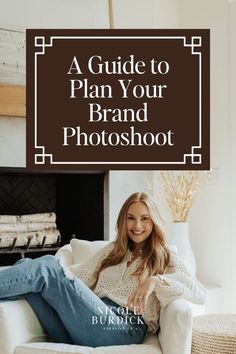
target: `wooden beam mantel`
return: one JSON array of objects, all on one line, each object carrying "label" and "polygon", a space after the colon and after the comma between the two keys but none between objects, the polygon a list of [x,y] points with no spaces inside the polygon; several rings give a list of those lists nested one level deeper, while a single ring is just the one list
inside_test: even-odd
[{"label": "wooden beam mantel", "polygon": [[26,87],[25,85],[21,85],[11,84],[0,83],[0,116],[24,117],[26,117]]}]

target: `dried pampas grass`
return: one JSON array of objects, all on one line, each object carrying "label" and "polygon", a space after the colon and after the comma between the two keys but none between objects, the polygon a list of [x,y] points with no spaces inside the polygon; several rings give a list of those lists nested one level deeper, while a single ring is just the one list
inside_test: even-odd
[{"label": "dried pampas grass", "polygon": [[189,212],[194,201],[197,193],[200,189],[200,186],[208,181],[209,172],[203,171],[161,171],[160,174],[163,185],[166,195],[166,199],[170,209],[174,222],[186,222]]}]

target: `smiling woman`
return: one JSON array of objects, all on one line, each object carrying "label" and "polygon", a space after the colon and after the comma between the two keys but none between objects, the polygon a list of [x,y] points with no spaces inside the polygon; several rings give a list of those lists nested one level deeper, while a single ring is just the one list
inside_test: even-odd
[{"label": "smiling woman", "polygon": [[118,264],[124,257],[128,249],[132,252],[136,252],[142,250],[142,255],[140,263],[134,274],[139,275],[144,272],[150,275],[159,274],[163,274],[166,268],[171,265],[171,258],[165,234],[162,229],[162,219],[156,204],[152,198],[147,193],[133,193],[126,201],[123,205],[118,216],[117,225],[117,239],[114,250],[104,261],[101,266],[101,270],[105,269],[108,266]]},{"label": "smiling woman", "polygon": [[133,242],[132,248],[133,252],[141,250],[144,246],[147,239],[150,235],[153,229],[153,222],[150,216],[149,211],[147,207],[144,203],[140,202],[133,202],[130,206],[127,212],[127,232],[129,239]]},{"label": "smiling woman", "polygon": [[[169,249],[165,235],[160,226],[160,217],[156,204],[150,196],[141,192],[132,195],[125,201],[118,216],[116,240],[99,251],[90,259],[84,263],[72,265],[65,269],[55,257],[47,256],[31,260],[22,260],[14,266],[0,272],[0,299],[23,298],[27,300],[54,341],[64,342],[93,347],[114,345],[135,344],[142,343],[147,332],[156,333],[158,329],[160,306],[167,306],[172,300],[182,297],[197,303],[203,303],[205,299],[205,291],[201,284],[191,276],[180,260]],[[135,259],[132,259],[132,252],[136,252]]]}]

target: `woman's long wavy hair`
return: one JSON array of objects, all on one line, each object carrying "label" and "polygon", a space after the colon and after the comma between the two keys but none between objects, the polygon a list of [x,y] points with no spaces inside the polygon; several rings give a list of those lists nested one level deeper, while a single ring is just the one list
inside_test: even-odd
[{"label": "woman's long wavy hair", "polygon": [[170,252],[168,248],[165,235],[160,225],[162,221],[156,204],[150,195],[143,192],[139,192],[131,195],[124,203],[119,213],[116,226],[117,232],[114,248],[106,258],[104,259],[98,272],[103,270],[108,267],[117,265],[123,260],[127,252],[128,248],[132,247],[132,242],[129,238],[127,232],[127,212],[131,204],[135,202],[142,202],[147,206],[153,225],[152,231],[149,237],[147,238],[146,243],[141,255],[142,261],[140,265],[133,275],[137,275],[142,276],[143,273],[147,271],[149,276],[152,275],[163,274],[170,263]]}]

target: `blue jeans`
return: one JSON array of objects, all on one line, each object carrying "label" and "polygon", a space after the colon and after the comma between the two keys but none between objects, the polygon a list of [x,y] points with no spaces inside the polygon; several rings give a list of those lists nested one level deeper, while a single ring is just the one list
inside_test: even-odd
[{"label": "blue jeans", "polygon": [[107,298],[101,299],[92,292],[81,280],[74,276],[70,277],[66,275],[64,269],[57,258],[53,256],[47,255],[33,260],[27,259],[18,262],[9,268],[0,271],[0,300],[13,300],[21,298],[25,298],[32,307],[49,336],[53,341],[94,347],[101,346],[132,344],[137,344],[142,342],[147,330],[147,326],[141,317],[121,307]]}]

